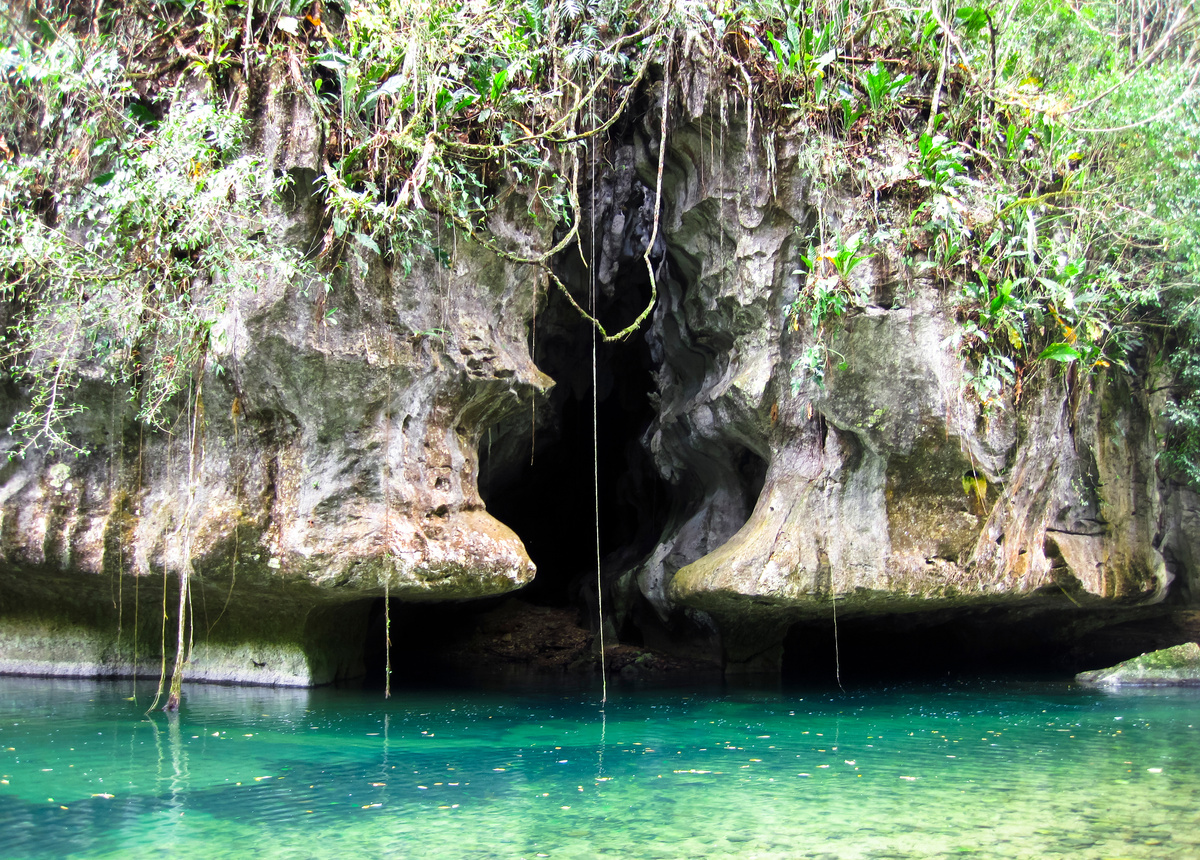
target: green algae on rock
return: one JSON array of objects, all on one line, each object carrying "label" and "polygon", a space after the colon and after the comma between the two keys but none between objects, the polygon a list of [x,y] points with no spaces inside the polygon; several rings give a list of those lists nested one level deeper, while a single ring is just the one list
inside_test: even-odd
[{"label": "green algae on rock", "polygon": [[1176,646],[1147,653],[1123,662],[1109,668],[1079,673],[1076,678],[1080,683],[1109,686],[1200,686],[1200,645],[1194,642],[1187,642]]}]

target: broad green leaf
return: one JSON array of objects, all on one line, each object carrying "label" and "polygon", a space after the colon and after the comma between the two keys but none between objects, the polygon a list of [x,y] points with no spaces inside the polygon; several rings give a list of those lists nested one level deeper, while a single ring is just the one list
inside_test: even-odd
[{"label": "broad green leaf", "polygon": [[355,240],[360,246],[377,254],[381,253],[380,248],[373,238],[364,233],[358,232],[354,233]]},{"label": "broad green leaf", "polygon": [[1081,357],[1079,352],[1066,343],[1060,342],[1050,344],[1038,356],[1038,360],[1054,360],[1068,363],[1076,360]]}]

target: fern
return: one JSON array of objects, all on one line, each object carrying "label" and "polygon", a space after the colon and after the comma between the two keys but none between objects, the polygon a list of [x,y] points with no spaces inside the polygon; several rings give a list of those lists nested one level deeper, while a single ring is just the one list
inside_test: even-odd
[{"label": "fern", "polygon": [[589,63],[596,57],[597,53],[595,46],[589,42],[576,42],[568,46],[565,55],[565,61],[569,67],[574,68]]}]

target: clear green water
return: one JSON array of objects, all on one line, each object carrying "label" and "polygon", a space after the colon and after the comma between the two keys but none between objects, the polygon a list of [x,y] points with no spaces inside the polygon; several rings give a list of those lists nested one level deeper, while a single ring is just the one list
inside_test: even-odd
[{"label": "clear green water", "polygon": [[1059,684],[988,683],[815,693],[616,691],[602,715],[591,695],[553,693],[502,695],[493,692],[400,694],[385,702],[379,693],[191,687],[179,718],[143,713],[148,700],[128,701],[132,684],[0,678],[0,857],[143,857],[660,858],[921,858],[966,856],[1008,858],[1198,858],[1200,848],[1200,695],[1182,689],[1111,694]]}]

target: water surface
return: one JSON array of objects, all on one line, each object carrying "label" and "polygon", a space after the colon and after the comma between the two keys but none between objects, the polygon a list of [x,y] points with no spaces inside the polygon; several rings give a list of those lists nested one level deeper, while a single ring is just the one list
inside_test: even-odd
[{"label": "water surface", "polygon": [[1185,689],[1106,693],[1063,683],[912,686],[848,692],[614,691],[602,712],[594,694],[465,692],[375,693],[190,686],[179,716],[145,712],[150,698],[130,683],[0,678],[0,854],[6,857],[325,857],[375,856],[441,858],[919,858],[967,856],[1005,858],[1200,858],[1200,694]]}]

